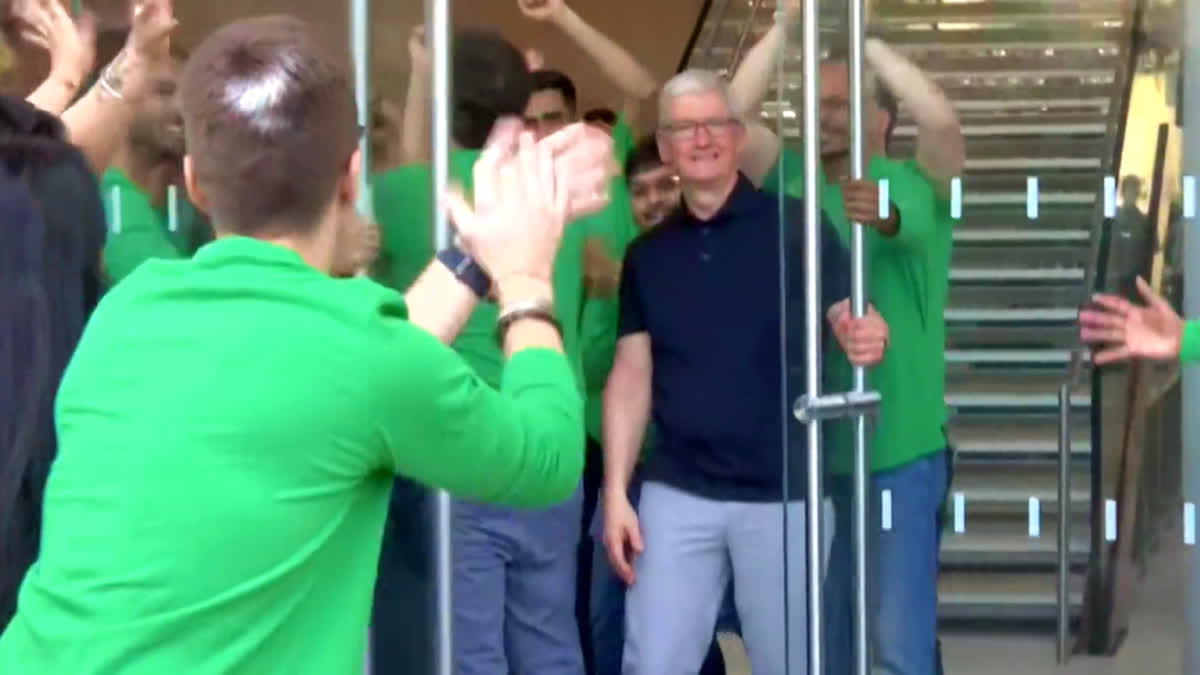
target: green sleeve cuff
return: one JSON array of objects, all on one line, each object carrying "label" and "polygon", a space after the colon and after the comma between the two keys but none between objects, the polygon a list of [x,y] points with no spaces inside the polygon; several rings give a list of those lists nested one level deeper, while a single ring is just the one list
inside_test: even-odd
[{"label": "green sleeve cuff", "polygon": [[1184,330],[1181,342],[1180,357],[1180,361],[1184,363],[1191,363],[1200,361],[1200,320],[1192,320],[1185,323]]}]

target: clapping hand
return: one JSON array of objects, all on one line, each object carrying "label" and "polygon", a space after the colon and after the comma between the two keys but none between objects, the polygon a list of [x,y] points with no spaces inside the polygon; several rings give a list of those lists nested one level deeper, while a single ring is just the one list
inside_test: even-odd
[{"label": "clapping hand", "polygon": [[95,15],[85,11],[78,18],[73,18],[60,0],[16,0],[12,7],[12,16],[16,21],[20,36],[27,42],[46,50],[50,59],[50,76],[76,87],[81,85],[93,68],[96,54],[97,23]]},{"label": "clapping hand", "polygon": [[102,76],[111,87],[127,100],[138,100],[148,93],[155,67],[170,60],[170,36],[179,23],[174,16],[171,0],[139,0],[133,4],[131,28],[124,48],[107,68]]},{"label": "clapping hand", "polygon": [[608,136],[579,124],[571,125],[539,142],[517,118],[506,118],[497,122],[474,168],[473,205],[461,190],[453,188],[447,197],[448,207],[461,244],[489,274],[498,286],[511,277],[549,281],[565,224],[584,214],[592,212],[607,203],[607,185],[612,176],[611,139],[605,143],[599,136]]},{"label": "clapping hand", "polygon": [[1137,290],[1146,304],[1140,307],[1120,296],[1100,293],[1092,298],[1093,305],[1079,314],[1081,341],[1100,349],[1093,354],[1094,363],[1101,365],[1132,359],[1168,360],[1179,357],[1184,327],[1184,321],[1163,298],[1155,293],[1146,281],[1139,277],[1137,281]]}]

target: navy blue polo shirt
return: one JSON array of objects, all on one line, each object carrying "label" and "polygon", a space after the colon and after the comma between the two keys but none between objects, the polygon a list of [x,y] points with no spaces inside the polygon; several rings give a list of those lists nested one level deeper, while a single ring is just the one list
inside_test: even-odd
[{"label": "navy blue polo shirt", "polygon": [[[778,501],[782,496],[784,425],[790,448],[790,490],[793,499],[803,499],[806,474],[807,437],[803,426],[790,415],[791,401],[804,387],[803,207],[801,201],[785,197],[785,219],[789,221],[786,268],[787,319],[786,358],[783,354],[779,212],[778,197],[756,189],[743,175],[724,206],[709,221],[698,220],[684,207],[633,242],[626,253],[620,288],[619,336],[647,332],[652,342],[652,411],[658,442],[643,466],[647,478],[705,498],[727,501]],[[822,318],[827,307],[849,295],[850,257],[834,229],[823,218],[822,261]],[[790,369],[786,389],[781,376],[786,361]]]}]

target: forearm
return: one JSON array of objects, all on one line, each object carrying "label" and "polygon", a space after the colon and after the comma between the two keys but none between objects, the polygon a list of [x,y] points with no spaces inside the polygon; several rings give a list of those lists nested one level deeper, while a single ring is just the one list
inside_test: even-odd
[{"label": "forearm", "polygon": [[402,149],[402,162],[408,164],[429,160],[430,154],[430,125],[429,121],[430,109],[427,74],[413,70],[410,76],[403,113],[401,137]]},{"label": "forearm", "polygon": [[958,117],[953,104],[941,89],[916,65],[878,39],[871,38],[864,43],[864,58],[883,84],[911,114],[918,128],[917,158],[927,172],[941,184],[959,175],[965,162],[965,146]]},{"label": "forearm", "polygon": [[471,289],[456,278],[453,273],[438,260],[433,260],[404,294],[410,322],[426,331],[446,345],[453,342],[478,304],[478,298]]},{"label": "forearm", "polygon": [[52,72],[26,100],[40,109],[57,116],[62,116],[78,92],[82,82],[82,78],[67,76]]},{"label": "forearm", "polygon": [[778,65],[778,61],[783,55],[783,48],[795,14],[790,12],[785,14],[783,22],[776,21],[762,38],[745,52],[730,84],[730,91],[733,98],[746,111],[752,111],[760,105],[766,96]]},{"label": "forearm", "polygon": [[651,390],[649,377],[638,377],[636,373],[621,373],[615,368],[609,378],[604,394],[603,426],[604,484],[605,492],[624,496],[639,458],[651,412]]},{"label": "forearm", "polygon": [[61,117],[72,143],[79,147],[95,171],[100,174],[109,166],[116,152],[125,139],[128,127],[133,117],[132,107],[124,100],[109,95],[99,85],[95,85],[78,101],[64,112]]},{"label": "forearm", "polygon": [[586,52],[611,81],[618,86],[627,97],[638,99],[644,99],[654,94],[657,88],[657,83],[649,71],[628,52],[604,34],[598,31],[585,21],[572,8],[566,8],[556,22],[560,29]]}]

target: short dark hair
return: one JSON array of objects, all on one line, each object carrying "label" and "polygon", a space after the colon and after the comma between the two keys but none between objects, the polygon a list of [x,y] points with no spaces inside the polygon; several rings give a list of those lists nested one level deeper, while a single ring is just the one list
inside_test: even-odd
[{"label": "short dark hair", "polygon": [[587,123],[599,123],[611,126],[615,126],[618,120],[618,116],[616,112],[608,108],[594,108],[585,112],[582,116],[582,120]]},{"label": "short dark hair", "polygon": [[657,141],[655,135],[649,135],[640,139],[626,158],[624,169],[627,184],[638,175],[659,168],[664,164],[660,155]]},{"label": "short dark hair", "polygon": [[533,72],[534,83],[533,92],[552,90],[560,93],[570,111],[575,111],[577,102],[577,90],[572,80],[565,74],[558,70],[544,69]]},{"label": "short dark hair", "polygon": [[452,59],[453,107],[451,135],[457,144],[466,149],[478,149],[483,147],[497,119],[504,116],[522,116],[534,87],[533,80],[523,55],[515,46],[493,30],[472,28],[458,30],[454,37]]},{"label": "short dark hair", "polygon": [[340,56],[311,26],[294,17],[278,15],[239,20],[214,32],[199,45],[185,67],[180,89],[186,139],[196,181],[207,199],[215,228],[246,235],[293,234],[309,232],[327,207],[360,137],[348,58]]}]

